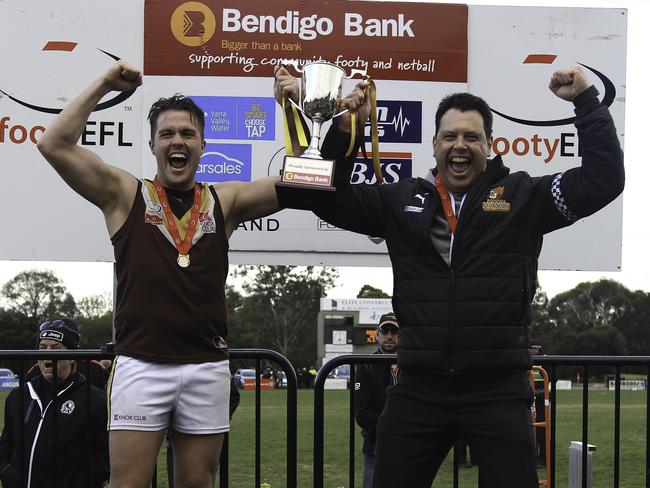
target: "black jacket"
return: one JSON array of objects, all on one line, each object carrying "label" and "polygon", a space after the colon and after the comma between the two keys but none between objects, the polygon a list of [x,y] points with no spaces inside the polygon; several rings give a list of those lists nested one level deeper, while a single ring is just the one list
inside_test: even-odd
[{"label": "black jacket", "polygon": [[[24,384],[24,410],[21,410],[20,388],[12,390],[6,399],[4,427],[0,440],[0,475],[4,488],[53,488],[57,476],[59,488],[99,488],[108,478],[109,468],[106,396],[104,392],[93,386],[87,391],[85,378],[80,373],[74,373],[59,386],[59,394],[55,404],[52,400],[52,386],[41,375]],[[57,411],[57,440],[54,446],[54,415]],[[24,456],[24,484],[21,486],[21,456]],[[24,439],[21,435],[21,422],[24,430]],[[88,482],[88,474],[92,474],[92,482]]]},{"label": "black jacket", "polygon": [[398,183],[371,187],[349,184],[354,157],[344,160],[349,136],[333,128],[329,131],[322,148],[323,157],[337,159],[336,190],[330,205],[315,211],[320,217],[341,228],[385,239],[393,267],[394,279],[393,307],[400,324],[399,367],[446,373],[467,373],[482,370],[514,371],[531,369],[528,347],[528,326],[530,319],[530,304],[535,292],[538,261],[544,234],[566,226],[601,209],[620,194],[624,185],[623,157],[615,128],[607,107],[598,102],[596,89],[591,87],[576,98],[576,125],[582,151],[582,165],[560,174],[532,177],[524,172],[511,173],[498,156],[492,159],[467,194],[459,217],[449,266],[435,248],[431,235],[432,224],[442,212],[439,195],[431,182],[421,178],[411,178]]},{"label": "black jacket", "polygon": [[[357,424],[361,427],[364,440],[363,445],[363,453],[373,455],[375,454],[376,428],[378,419],[383,410],[386,397],[386,388],[395,384],[397,380],[397,371],[391,373],[391,364],[359,364],[356,369],[355,380],[355,415]],[[379,349],[373,354],[381,354]]]}]

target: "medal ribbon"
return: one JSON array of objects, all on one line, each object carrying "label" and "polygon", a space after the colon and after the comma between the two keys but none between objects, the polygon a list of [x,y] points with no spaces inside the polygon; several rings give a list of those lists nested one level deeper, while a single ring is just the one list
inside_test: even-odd
[{"label": "medal ribbon", "polygon": [[440,197],[445,216],[451,230],[452,234],[455,234],[456,229],[457,225],[457,218],[452,208],[451,200],[448,192],[444,184],[441,180],[439,176],[435,176],[435,186],[437,190]]},{"label": "medal ribbon", "polygon": [[[378,181],[383,184],[384,180],[381,170],[379,150],[378,133],[377,105],[376,94],[376,85],[370,76],[366,75],[365,78],[368,83],[367,91],[370,103],[371,138],[372,155],[374,171]],[[356,125],[356,114],[352,112],[351,125],[352,126],[350,143],[346,153],[346,157],[350,156],[354,148],[355,143]],[[362,126],[358,130],[363,131]]]},{"label": "medal ribbon", "polygon": [[284,130],[286,154],[298,157],[309,145],[307,138],[309,131],[305,122],[300,115],[297,108],[290,102],[286,96],[282,100],[282,104],[284,123]]},{"label": "medal ribbon", "polygon": [[198,223],[198,217],[201,199],[201,193],[200,186],[195,183],[194,192],[194,197],[191,209],[190,219],[186,230],[184,239],[181,239],[179,229],[175,222],[175,218],[171,210],[165,190],[156,176],[153,181],[153,183],[167,221],[167,225],[165,226],[170,233],[174,241],[174,245],[180,254],[187,255],[192,245],[192,240],[197,229]]}]

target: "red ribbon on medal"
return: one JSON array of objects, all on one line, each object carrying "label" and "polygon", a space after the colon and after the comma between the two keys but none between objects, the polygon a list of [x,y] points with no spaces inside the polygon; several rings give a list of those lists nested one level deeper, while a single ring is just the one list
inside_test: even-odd
[{"label": "red ribbon on medal", "polygon": [[179,229],[175,222],[174,216],[171,210],[165,190],[156,176],[153,181],[157,194],[167,221],[167,225],[165,226],[172,236],[175,246],[179,253],[177,260],[178,265],[182,267],[188,267],[190,263],[189,252],[192,245],[192,240],[196,232],[198,224],[198,217],[201,199],[201,190],[199,185],[195,183],[194,192],[194,197],[191,209],[190,219],[185,234],[185,238],[181,239]]}]

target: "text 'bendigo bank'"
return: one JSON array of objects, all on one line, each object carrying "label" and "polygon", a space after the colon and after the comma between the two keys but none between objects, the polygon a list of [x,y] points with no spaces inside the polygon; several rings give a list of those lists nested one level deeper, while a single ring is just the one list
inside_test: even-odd
[{"label": "text 'bendigo bank'", "polygon": [[[316,14],[302,17],[299,11],[286,11],[285,15],[278,16],[266,15],[242,15],[239,9],[223,8],[222,32],[273,33],[278,34],[295,35],[304,40],[312,40],[319,36],[326,36],[332,34],[335,28],[333,20],[327,17],[318,17]],[[414,20],[405,18],[404,14],[398,14],[396,18],[371,18],[365,19],[359,13],[345,13],[344,22],[344,35],[354,37],[360,36],[375,37],[415,37],[412,28]]]}]

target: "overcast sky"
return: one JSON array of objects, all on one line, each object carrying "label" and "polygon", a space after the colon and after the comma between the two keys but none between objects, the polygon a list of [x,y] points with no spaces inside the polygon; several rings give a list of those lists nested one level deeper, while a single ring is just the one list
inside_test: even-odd
[{"label": "overcast sky", "polygon": [[[647,46],[650,46],[650,8],[648,0],[607,1],[603,0],[581,1],[577,0],[511,1],[507,2],[496,0],[483,1],[477,0],[468,3],[472,5],[501,5],[628,8],[628,34],[625,141],[626,168],[627,180],[624,198],[622,271],[615,273],[548,271],[540,271],[540,282],[543,290],[551,296],[570,289],[582,281],[593,281],[605,277],[619,281],[631,289],[640,289],[650,293],[650,267],[646,256],[650,241],[649,213],[650,209],[650,193],[646,187],[650,174],[650,161],[643,145],[649,138],[646,134],[650,105],[647,88],[650,71],[648,67]],[[106,293],[112,291],[112,264],[101,263],[0,262],[0,285],[25,269],[51,269],[59,276],[76,299],[89,295]],[[370,284],[391,293],[392,289],[392,274],[390,268],[340,268],[342,285],[330,291],[328,297],[353,298],[364,283]]]}]

